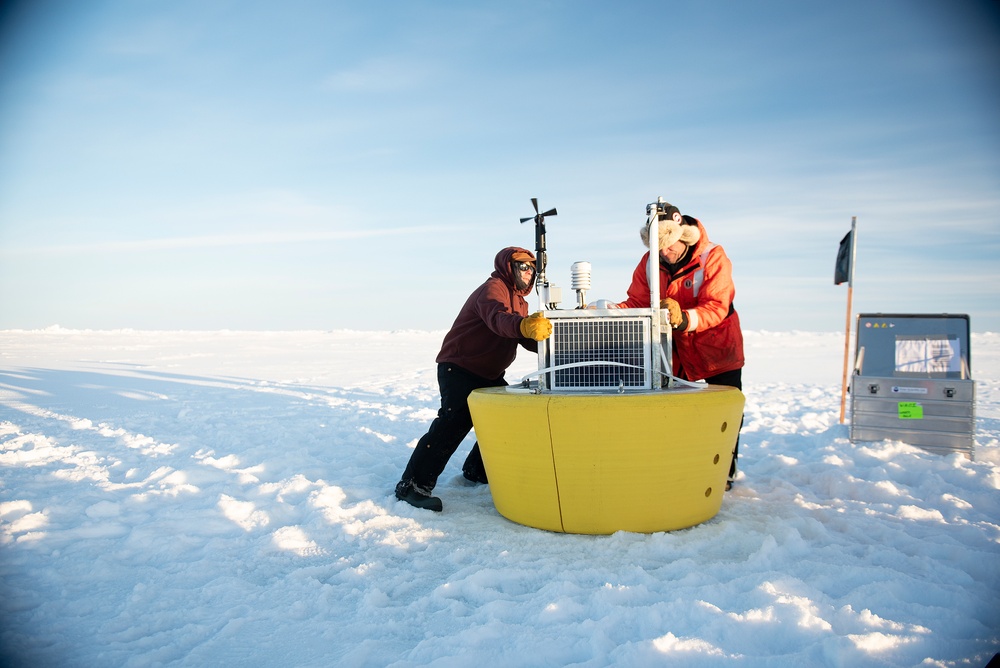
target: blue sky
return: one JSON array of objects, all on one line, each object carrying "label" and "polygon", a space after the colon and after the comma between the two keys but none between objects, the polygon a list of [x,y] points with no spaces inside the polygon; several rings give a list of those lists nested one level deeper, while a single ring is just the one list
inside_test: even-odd
[{"label": "blue sky", "polygon": [[992,3],[963,1],[731,2],[42,2],[6,5],[0,27],[0,328],[285,329],[445,329],[470,291],[487,277],[496,251],[511,244],[533,248],[530,197],[560,213],[547,221],[548,278],[564,290],[564,307],[571,307],[570,264],[591,261],[594,281],[587,299],[622,299],[642,250],[639,234],[646,203],[661,195],[701,221],[734,261],[738,307],[745,329],[843,331],[848,287],[832,285],[837,245],[858,216],[854,312],[969,313],[974,331],[1000,331],[1000,13]]}]

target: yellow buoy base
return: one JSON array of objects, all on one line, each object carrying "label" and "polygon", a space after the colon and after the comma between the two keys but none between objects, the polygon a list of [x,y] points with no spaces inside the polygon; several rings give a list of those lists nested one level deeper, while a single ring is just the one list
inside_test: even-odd
[{"label": "yellow buoy base", "polygon": [[715,517],[720,508],[744,406],[744,395],[735,388],[712,385],[700,389],[680,388],[650,392],[615,394],[537,394],[515,388],[487,388],[474,391],[468,399],[495,506],[500,514],[517,523],[552,531],[585,534],[608,534],[620,531],[648,533],[686,528]]}]

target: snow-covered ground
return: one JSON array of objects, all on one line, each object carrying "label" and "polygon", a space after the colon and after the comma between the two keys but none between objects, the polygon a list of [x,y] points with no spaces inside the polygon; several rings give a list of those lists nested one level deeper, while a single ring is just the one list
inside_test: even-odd
[{"label": "snow-covered ground", "polygon": [[[446,505],[443,514],[417,510],[394,500],[391,488],[439,405],[433,361],[443,332],[209,332],[79,331],[0,331],[0,649],[8,664],[32,666],[715,666],[984,666],[1000,647],[1000,334],[973,335],[972,365],[977,391],[977,458],[935,455],[894,441],[852,445],[839,418],[844,334],[748,332],[741,476],[715,519],[673,533],[586,536],[551,533],[514,524],[495,512],[488,487],[467,485],[458,470],[473,437],[456,453],[437,490]],[[535,368],[528,355],[519,357],[508,379]]]}]

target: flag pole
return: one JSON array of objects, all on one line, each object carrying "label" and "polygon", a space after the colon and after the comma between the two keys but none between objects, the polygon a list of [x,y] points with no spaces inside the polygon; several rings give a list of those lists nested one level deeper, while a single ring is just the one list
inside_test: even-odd
[{"label": "flag pole", "polygon": [[845,334],[845,340],[843,364],[842,388],[839,423],[844,425],[845,417],[846,396],[848,385],[848,370],[850,339],[852,327],[852,306],[855,253],[857,239],[856,228],[856,216],[852,216],[850,260],[848,278],[847,304]]}]

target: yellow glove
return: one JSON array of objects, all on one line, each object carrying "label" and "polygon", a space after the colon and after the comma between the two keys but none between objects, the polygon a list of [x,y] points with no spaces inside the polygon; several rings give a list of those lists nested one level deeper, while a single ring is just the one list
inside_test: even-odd
[{"label": "yellow glove", "polygon": [[673,328],[677,328],[681,326],[685,319],[684,314],[676,300],[669,298],[660,301],[660,308],[668,311],[669,315],[669,323]]},{"label": "yellow glove", "polygon": [[552,324],[541,312],[537,312],[523,319],[520,324],[520,332],[525,338],[529,338],[538,341],[544,340],[550,336],[552,332]]}]

